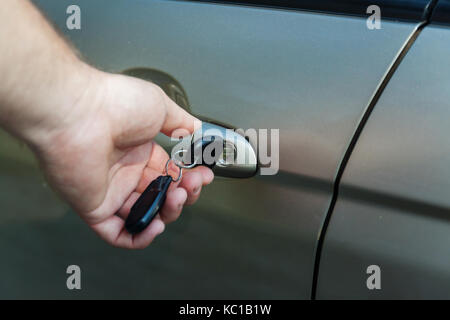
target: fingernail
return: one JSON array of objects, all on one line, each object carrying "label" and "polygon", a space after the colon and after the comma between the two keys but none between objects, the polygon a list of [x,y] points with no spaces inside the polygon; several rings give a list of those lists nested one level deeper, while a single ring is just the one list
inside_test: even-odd
[{"label": "fingernail", "polygon": [[157,233],[157,235],[160,235],[165,229],[165,225],[162,221],[161,223],[161,226]]},{"label": "fingernail", "polygon": [[206,180],[208,184],[212,182],[214,179],[214,173],[211,171],[209,171],[208,174],[208,176]]}]

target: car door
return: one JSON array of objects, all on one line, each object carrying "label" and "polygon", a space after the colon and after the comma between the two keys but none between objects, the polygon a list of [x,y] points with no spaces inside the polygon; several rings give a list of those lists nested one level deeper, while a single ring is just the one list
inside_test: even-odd
[{"label": "car door", "polygon": [[[233,1],[89,0],[36,0],[35,2],[90,63],[110,73],[133,69],[154,70],[175,80],[185,94],[181,99],[194,115],[238,128],[279,129],[279,172],[274,175],[260,175],[244,180],[217,177],[212,185],[206,188],[197,204],[185,210],[181,218],[167,228],[166,232],[146,250],[134,252],[110,248],[94,235],[70,209],[60,202],[45,185],[29,151],[2,132],[1,139],[1,199],[0,247],[7,258],[0,266],[1,273],[8,276],[2,282],[1,297],[168,298],[274,298],[311,299],[321,233],[333,196],[335,179],[344,156],[359,124],[390,67],[419,24],[428,1],[406,2],[402,11],[386,2],[381,29],[369,29],[366,24],[368,1],[326,1],[266,2],[264,7],[255,1],[242,1],[236,6]],[[82,290],[73,293],[65,287],[66,267],[74,263],[82,269]],[[68,6],[78,5],[81,13],[81,29],[69,30],[66,24]]]},{"label": "car door", "polygon": [[326,233],[319,274],[317,298],[420,299],[450,299],[450,258],[448,246],[450,242],[450,168],[450,106],[449,102],[450,68],[448,57],[450,46],[449,11],[449,1],[439,1],[429,24],[422,30],[399,66],[375,107],[356,145],[342,178],[339,195]]}]

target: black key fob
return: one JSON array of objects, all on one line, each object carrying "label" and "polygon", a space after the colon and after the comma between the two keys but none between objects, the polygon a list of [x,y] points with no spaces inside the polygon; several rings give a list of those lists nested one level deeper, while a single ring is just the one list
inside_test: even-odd
[{"label": "black key fob", "polygon": [[173,181],[171,176],[168,175],[164,176],[160,176],[151,182],[132,207],[128,216],[125,222],[125,229],[131,234],[136,234],[144,230],[150,223],[157,214],[164,204],[166,198],[166,194],[171,183]]}]

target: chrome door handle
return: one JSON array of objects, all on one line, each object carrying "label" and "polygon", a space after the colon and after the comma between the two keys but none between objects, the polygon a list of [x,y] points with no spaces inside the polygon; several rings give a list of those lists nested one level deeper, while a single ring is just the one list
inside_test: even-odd
[{"label": "chrome door handle", "polygon": [[[257,155],[253,147],[246,138],[233,130],[217,124],[207,121],[203,121],[201,129],[197,130],[191,137],[191,144],[206,137],[216,136],[222,138],[223,144],[220,153],[217,157],[217,161],[210,167],[217,176],[237,178],[246,178],[254,176],[257,173],[258,167]],[[179,82],[173,77],[168,74],[158,70],[146,68],[135,68],[122,71],[123,74],[143,79],[154,83],[162,88],[169,97],[173,100],[181,107],[190,113],[191,112],[186,92]],[[172,148],[172,155],[174,151],[174,142],[159,134],[156,140],[169,152]],[[194,115],[203,120],[200,116]],[[175,147],[180,144],[175,143]]]},{"label": "chrome door handle", "polygon": [[[200,154],[200,160],[204,162],[196,165],[203,164],[211,168],[216,175],[224,177],[243,178],[253,177],[257,172],[258,166],[256,153],[253,147],[247,139],[232,129],[228,129],[222,126],[207,122],[202,122],[202,127],[192,135],[188,146],[182,144],[178,145],[173,149],[172,154],[176,154],[183,147],[185,151],[190,148],[191,152],[185,158],[180,160],[188,161],[192,162],[197,160]],[[197,145],[204,145],[203,141],[209,141],[212,147],[207,151],[208,145],[205,149],[201,147],[198,151]],[[206,156],[210,156],[209,162]],[[211,141],[216,142],[214,146]]]}]

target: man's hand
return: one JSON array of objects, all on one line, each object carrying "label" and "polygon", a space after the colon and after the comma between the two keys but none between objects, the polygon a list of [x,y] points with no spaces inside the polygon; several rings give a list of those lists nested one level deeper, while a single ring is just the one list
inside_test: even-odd
[{"label": "man's hand", "polygon": [[124,220],[128,215],[131,207],[150,182],[163,173],[168,156],[166,152],[152,140],[160,131],[169,136],[177,129],[184,129],[188,134],[193,132],[197,120],[175,104],[159,87],[141,80],[123,76],[107,74],[92,70],[96,74],[91,76],[93,80],[77,103],[68,117],[73,120],[59,128],[54,128],[46,134],[45,142],[38,145],[38,155],[50,184],[67,200],[93,230],[109,243],[116,246],[128,248],[144,248],[159,234],[164,230],[164,224],[174,221],[180,214],[184,203],[191,204],[198,199],[202,185],[210,183],[213,179],[212,171],[205,167],[198,167],[192,170],[185,170],[182,180],[172,184],[159,217],[154,220],[146,230],[135,236],[130,235],[124,228]]},{"label": "man's hand", "polygon": [[17,137],[25,141],[36,154],[51,185],[75,210],[90,227],[111,245],[127,248],[144,248],[163,230],[165,224],[175,220],[179,216],[184,203],[191,204],[197,200],[202,186],[213,181],[213,174],[208,168],[201,167],[185,172],[181,181],[172,184],[160,214],[142,233],[132,236],[125,231],[124,222],[133,204],[149,183],[162,173],[168,156],[152,139],[160,132],[170,136],[177,129],[184,129],[184,133],[192,133],[198,121],[170,100],[158,86],[138,79],[101,72],[80,61],[65,42],[51,27],[28,0],[3,0],[3,6],[9,9],[0,11],[0,46],[4,49],[0,58],[0,72],[2,79],[0,86],[0,125]]}]

